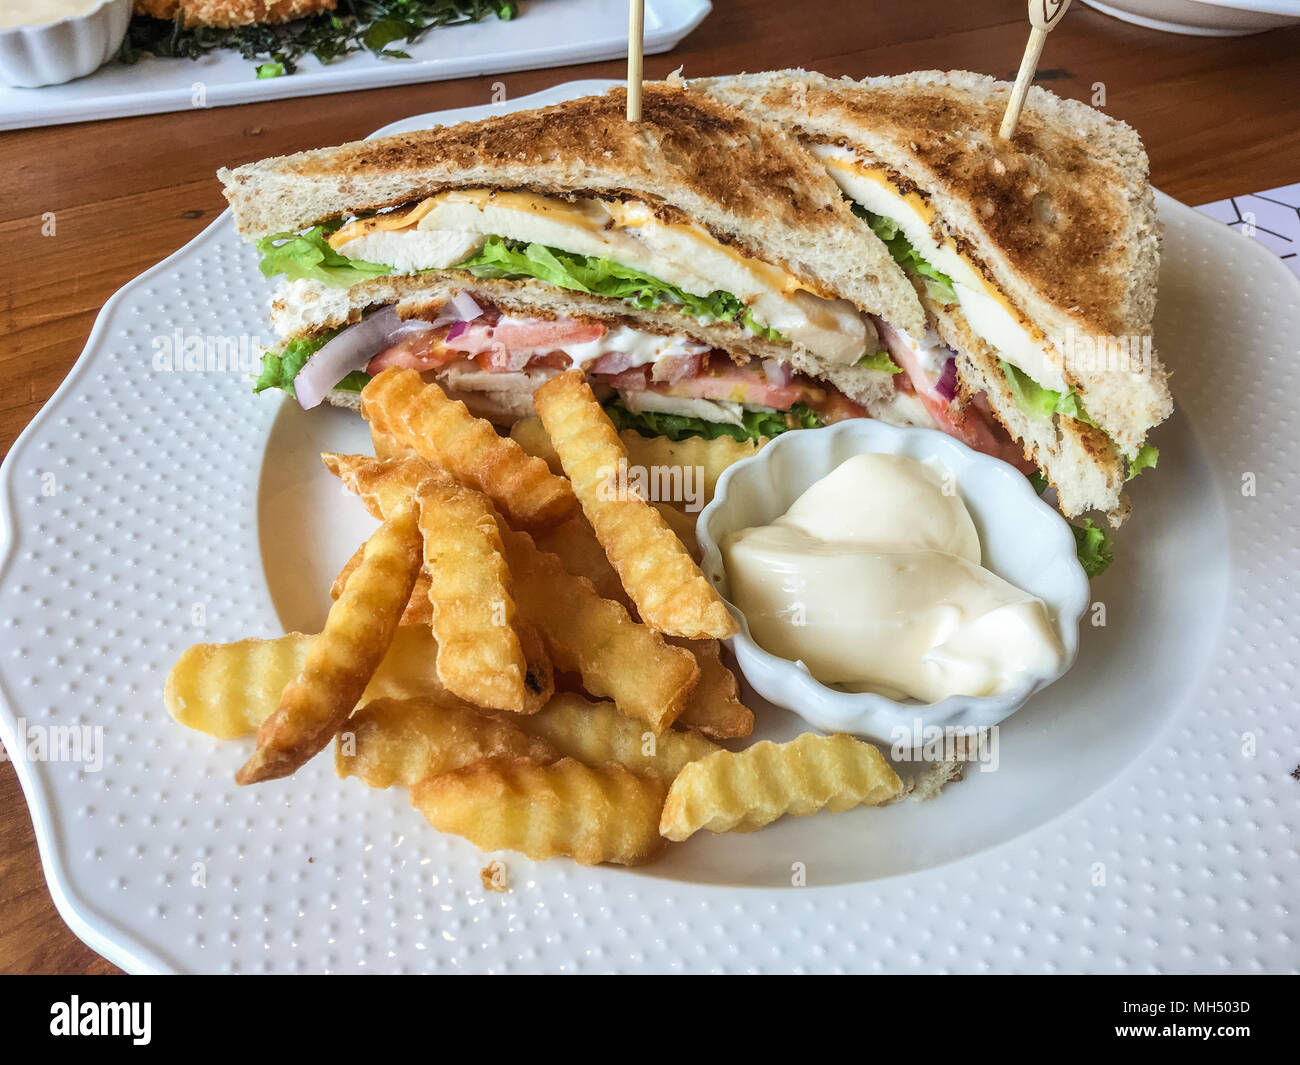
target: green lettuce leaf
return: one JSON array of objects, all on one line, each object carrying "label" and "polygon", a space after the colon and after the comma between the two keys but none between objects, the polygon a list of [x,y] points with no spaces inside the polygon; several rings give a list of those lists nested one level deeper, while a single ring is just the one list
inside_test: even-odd
[{"label": "green lettuce leaf", "polygon": [[854,201],[850,206],[856,214],[867,222],[875,233],[886,246],[891,255],[902,268],[925,279],[928,294],[939,303],[954,304],[958,302],[951,278],[934,267],[915,250],[894,220],[871,212]]},{"label": "green lettuce leaf", "polygon": [[892,374],[897,374],[903,372],[901,367],[896,364],[886,349],[882,349],[872,354],[864,355],[854,364],[858,367]]},{"label": "green lettuce leaf", "polygon": [[[1085,519],[1083,526],[1070,525],[1076,544],[1076,555],[1086,574],[1091,579],[1097,577],[1107,569],[1113,561],[1113,554],[1108,533],[1103,529],[1095,525],[1091,519]],[[1040,496],[1051,486],[1046,477],[1039,471],[1035,470],[1027,477]]]},{"label": "green lettuce leaf", "polygon": [[706,296],[693,294],[634,268],[605,258],[584,256],[534,243],[527,245],[492,235],[479,254],[456,266],[481,278],[535,278],[565,289],[629,301],[641,309],[654,309],[667,302],[704,321],[738,321],[758,336],[775,341],[786,340],[779,332],[760,321],[740,299],[728,292],[717,290]]},{"label": "green lettuce leaf", "polygon": [[1113,558],[1109,535],[1090,519],[1085,519],[1084,524],[1071,526],[1076,542],[1076,551],[1078,559],[1090,579],[1096,578],[1112,564]]},{"label": "green lettuce leaf", "polygon": [[1143,444],[1139,450],[1137,456],[1128,463],[1128,472],[1126,480],[1132,480],[1141,473],[1144,469],[1157,467],[1160,449],[1152,444]]},{"label": "green lettuce leaf", "polygon": [[[332,330],[315,337],[294,339],[288,342],[278,354],[269,351],[264,353],[261,372],[254,382],[253,391],[259,393],[270,388],[278,388],[295,397],[293,381],[308,359],[340,330]],[[360,392],[371,379],[364,371],[355,371],[350,373],[334,387],[338,390]]]},{"label": "green lettuce leaf", "polygon": [[1096,424],[1087,414],[1076,393],[1072,390],[1065,394],[1043,387],[1022,371],[1003,359],[999,359],[999,365],[1006,379],[1018,407],[1027,415],[1041,419],[1049,419],[1056,414],[1073,418],[1096,428]]},{"label": "green lettuce leaf", "polygon": [[256,244],[261,255],[260,270],[266,278],[283,275],[290,280],[312,279],[333,287],[348,287],[361,281],[393,273],[391,266],[350,259],[336,252],[327,242],[327,236],[339,227],[338,223],[315,227],[303,234],[279,233],[260,239]]},{"label": "green lettuce leaf", "polygon": [[665,436],[672,440],[679,440],[691,436],[702,436],[710,440],[725,435],[743,441],[775,436],[794,428],[816,428],[822,424],[817,414],[803,404],[795,404],[789,413],[770,410],[744,411],[742,415],[743,426],[714,422],[699,418],[651,411],[631,412],[620,398],[616,397],[604,403],[604,408],[617,430],[633,429],[645,436]]}]

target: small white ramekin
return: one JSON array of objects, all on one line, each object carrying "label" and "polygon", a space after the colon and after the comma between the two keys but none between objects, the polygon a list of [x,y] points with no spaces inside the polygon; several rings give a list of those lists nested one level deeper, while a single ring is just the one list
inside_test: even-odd
[{"label": "small white ramekin", "polygon": [[133,0],[102,0],[97,6],[86,12],[41,25],[12,27],[0,30],[0,85],[29,88],[65,83],[93,72],[114,56],[125,37],[132,12]]},{"label": "small white ramekin", "polygon": [[[758,694],[826,731],[855,733],[888,744],[927,728],[981,728],[995,725],[1019,709],[1032,694],[1061,678],[1077,657],[1080,620],[1090,601],[1089,582],[1077,558],[1074,536],[1068,523],[1037,495],[1027,478],[1008,464],[979,453],[937,430],[897,428],[871,419],[851,419],[826,428],[792,431],[779,436],[753,457],[732,465],[720,478],[714,498],[703,510],[696,525],[704,573],[720,592],[741,627],[732,645],[742,672]],[[936,703],[901,702],[874,693],[846,693],[818,682],[800,665],[766,651],[753,640],[743,613],[729,600],[729,588],[719,543],[728,532],[769,523],[784,513],[804,491],[849,458],[866,452],[900,454],[919,460],[935,458],[952,473],[981,539],[984,565],[1014,585],[1045,601],[1065,652],[1064,666],[1056,676],[1027,680],[1023,685],[996,696],[953,696]]]}]

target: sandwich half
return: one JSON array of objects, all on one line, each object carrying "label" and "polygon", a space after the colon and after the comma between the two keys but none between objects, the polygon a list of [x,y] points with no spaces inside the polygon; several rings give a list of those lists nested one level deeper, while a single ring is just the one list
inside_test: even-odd
[{"label": "sandwich half", "polygon": [[856,218],[823,167],[781,130],[704,94],[653,82],[644,87],[642,122],[627,123],[623,90],[463,124],[267,160],[220,172],[241,235],[258,243],[265,275],[280,277],[271,314],[283,344],[266,355],[259,387],[283,386],[309,407],[323,399],[352,405],[368,377],[394,364],[418,369],[480,414],[505,425],[531,410],[532,390],[569,366],[583,367],[618,422],[652,433],[754,436],[865,415],[907,422],[919,415],[885,348],[885,332],[923,335],[927,321],[915,289],[878,236]]},{"label": "sandwich half", "polygon": [[940,424],[975,404],[995,418],[1056,490],[1060,507],[1068,517],[1099,510],[1117,527],[1129,512],[1123,485],[1158,457],[1146,434],[1173,412],[1164,370],[1151,347],[1160,238],[1145,152],[1133,129],[1084,105],[1032,87],[1016,131],[1008,141],[997,135],[1011,85],[975,73],[933,71],[855,81],[792,70],[689,82],[691,89],[766,117],[797,136],[836,181],[856,213],[884,240],[913,283],[928,316],[925,330],[883,329],[882,338]]}]

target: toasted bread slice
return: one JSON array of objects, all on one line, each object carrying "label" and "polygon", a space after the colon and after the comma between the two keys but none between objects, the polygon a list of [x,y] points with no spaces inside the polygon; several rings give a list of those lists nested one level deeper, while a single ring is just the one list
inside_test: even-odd
[{"label": "toasted bread slice", "polygon": [[1103,432],[1061,414],[1046,420],[1025,414],[1017,404],[1000,367],[997,354],[973,332],[958,306],[941,304],[921,294],[933,326],[943,341],[957,352],[958,393],[967,403],[983,392],[993,414],[1022,446],[1026,457],[1034,462],[1057,490],[1060,510],[1071,518],[1095,509],[1106,513],[1112,525],[1119,526],[1127,515],[1128,505],[1122,493],[1127,468],[1114,443]]},{"label": "toasted bread slice", "polygon": [[248,239],[300,229],[349,213],[387,208],[419,200],[451,188],[526,189],[543,195],[641,199],[664,213],[685,215],[742,254],[783,268],[814,291],[845,299],[907,331],[924,329],[924,315],[910,285],[882,243],[854,218],[825,170],[776,127],[761,125],[741,111],[705,96],[661,83],[645,85],[641,122],[629,123],[625,116],[625,89],[473,122],[270,159],[219,172],[239,230]]},{"label": "toasted bread slice", "polygon": [[1032,87],[1016,131],[1010,142],[997,136],[1011,84],[966,71],[927,71],[855,81],[795,70],[690,82],[690,87],[772,118],[807,141],[840,145],[891,173],[902,192],[916,192],[935,215],[935,237],[951,242],[1045,338],[1045,350],[1078,390],[1089,413],[1131,458],[1149,430],[1173,412],[1164,370],[1154,358],[1137,373],[1066,357],[1069,338],[1135,338],[1140,345],[1149,341],[1155,300],[1160,234],[1145,154],[1137,134],[1126,124],[1040,88]]}]

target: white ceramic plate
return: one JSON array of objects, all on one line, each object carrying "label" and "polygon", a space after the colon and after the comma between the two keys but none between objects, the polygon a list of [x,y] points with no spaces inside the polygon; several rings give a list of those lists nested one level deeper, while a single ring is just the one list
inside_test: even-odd
[{"label": "white ceramic plate", "polygon": [[1147,28],[1185,35],[1206,36],[1236,36],[1252,34],[1300,22],[1300,2],[1296,0],[1083,0],[1086,4],[1110,16]]},{"label": "white ceramic plate", "polygon": [[[627,4],[602,0],[523,0],[519,16],[506,23],[490,17],[478,23],[434,28],[413,44],[403,46],[411,60],[385,60],[366,52],[354,53],[325,66],[306,56],[295,74],[274,79],[256,79],[255,63],[228,49],[195,60],[146,58],[129,67],[114,60],[91,75],[63,85],[29,89],[0,87],[0,130],[298,97],[607,60],[627,54]],[[701,23],[711,10],[711,0],[646,0],[644,50],[650,55],[669,51]]]},{"label": "white ceramic plate", "polygon": [[[172,723],[160,695],[170,665],[189,643],[314,628],[323,616],[330,579],[373,524],[320,467],[315,452],[364,446],[357,418],[252,395],[241,373],[153,371],[155,339],[265,335],[266,284],[225,218],[109,300],[69,378],[13,448],[0,473],[4,544],[0,570],[0,736],[12,752],[19,727],[101,726],[106,759],[98,773],[71,762],[18,762],[50,887],[63,918],[94,948],[130,971],[936,971],[1277,971],[1297,968],[1300,796],[1296,686],[1300,456],[1288,382],[1300,333],[1300,282],[1256,243],[1162,196],[1166,236],[1158,342],[1175,375],[1178,414],[1156,434],[1162,464],[1134,484],[1135,514],[1119,541],[1116,566],[1093,585],[1108,624],[1086,629],[1075,669],[1001,726],[998,771],[974,772],[935,801],[783,821],[757,834],[696,837],[640,872],[507,857],[513,891],[485,893],[479,875],[485,861],[467,842],[431,831],[398,789],[379,793],[335,778],[329,757],[319,757],[291,779],[239,790],[231,781],[250,744],[217,741]],[[789,737],[799,729],[791,714],[762,711],[760,736]],[[539,105],[604,87],[578,82],[514,104]],[[410,120],[403,128],[488,114],[484,108]]]}]

